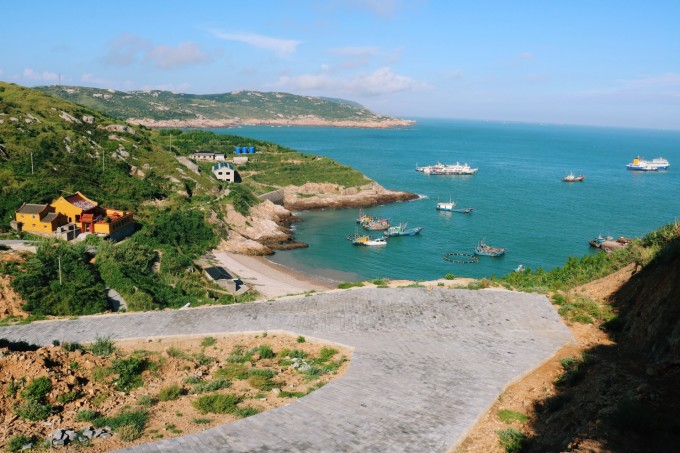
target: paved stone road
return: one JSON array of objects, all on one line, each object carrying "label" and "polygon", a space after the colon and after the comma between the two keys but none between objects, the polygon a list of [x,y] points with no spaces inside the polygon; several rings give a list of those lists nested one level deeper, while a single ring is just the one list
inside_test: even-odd
[{"label": "paved stone road", "polygon": [[292,404],[195,434],[129,448],[130,452],[198,451],[203,452],[445,452],[462,440],[466,433],[495,400],[506,385],[536,367],[573,338],[545,296],[499,291],[485,291],[404,288],[400,289],[367,289],[321,294],[299,299],[178,311],[101,316],[1,328],[0,337],[49,345],[53,340],[81,342],[108,335],[118,339],[158,336],[246,331],[283,330],[343,344],[354,348],[352,361],[346,375]]}]

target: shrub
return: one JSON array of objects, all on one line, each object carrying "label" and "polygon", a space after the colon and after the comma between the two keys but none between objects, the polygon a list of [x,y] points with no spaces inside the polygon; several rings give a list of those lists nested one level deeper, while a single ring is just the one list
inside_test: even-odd
[{"label": "shrub", "polygon": [[445,275],[445,279],[448,280],[453,280],[455,279],[455,275],[452,273],[448,273]]},{"label": "shrub", "polygon": [[140,374],[148,367],[148,360],[144,358],[130,357],[130,358],[114,360],[111,366],[111,370],[119,376],[115,381],[114,384],[117,390],[127,392],[144,384]]},{"label": "shrub", "polygon": [[229,380],[237,380],[244,379],[248,377],[248,370],[244,364],[238,363],[228,363],[221,368],[215,372],[215,377],[223,378]]},{"label": "shrub", "polygon": [[231,386],[231,382],[225,379],[221,378],[217,378],[209,382],[203,383],[198,383],[191,387],[190,393],[195,394],[200,394],[227,388]]},{"label": "shrub", "polygon": [[208,347],[213,345],[216,344],[217,340],[215,338],[211,337],[205,337],[201,342],[201,346],[204,347]]},{"label": "shrub", "polygon": [[62,394],[58,396],[57,400],[61,403],[64,404],[73,401],[77,399],[81,396],[79,392],[74,390]]},{"label": "shrub", "polygon": [[18,435],[10,438],[7,444],[8,451],[13,452],[19,452],[24,450],[23,446],[27,444],[34,444],[38,442],[39,438],[35,436],[28,437],[23,435]]},{"label": "shrub", "polygon": [[115,350],[115,343],[111,339],[111,337],[102,337],[104,338],[97,337],[94,343],[89,347],[90,351],[95,355],[103,357],[107,357],[111,355]]},{"label": "shrub", "polygon": [[21,395],[24,399],[31,400],[39,401],[43,400],[46,396],[52,389],[52,385],[50,379],[47,377],[38,377],[31,382],[23,391],[22,389]]},{"label": "shrub", "polygon": [[179,358],[189,360],[191,359],[189,355],[184,351],[180,349],[174,347],[170,347],[166,350],[166,354],[170,357],[175,358]]},{"label": "shrub", "polygon": [[336,354],[338,353],[338,349],[328,348],[325,347],[320,350],[319,362],[325,362],[327,361]]},{"label": "shrub", "polygon": [[568,357],[561,360],[561,364],[564,371],[556,380],[555,385],[562,386],[572,385],[580,381],[584,377],[591,360],[587,353],[583,353],[580,358]]},{"label": "shrub", "polygon": [[354,287],[363,287],[365,283],[361,282],[341,282],[343,283],[338,284],[337,288],[340,289],[348,289]]},{"label": "shrub", "polygon": [[182,390],[180,386],[176,384],[161,389],[157,397],[159,401],[170,401],[179,399],[182,393]]},{"label": "shrub", "polygon": [[15,412],[19,417],[34,421],[44,420],[50,416],[52,411],[51,405],[34,399],[30,399],[15,407]]},{"label": "shrub", "polygon": [[128,409],[122,411],[118,414],[112,417],[99,417],[91,422],[96,427],[110,426],[117,434],[120,428],[126,426],[133,426],[137,428],[140,433],[144,430],[150,414],[145,410],[136,410],[132,411]]},{"label": "shrub", "polygon": [[268,376],[255,374],[248,377],[248,383],[253,387],[259,390],[263,391],[267,391],[271,390],[277,386]]},{"label": "shrub", "polygon": [[92,422],[99,417],[99,415],[96,411],[88,410],[81,410],[77,412],[76,417],[76,421],[81,422]]},{"label": "shrub", "polygon": [[252,352],[246,351],[244,346],[240,345],[235,345],[226,361],[233,363],[243,363],[252,361]]},{"label": "shrub", "polygon": [[305,343],[306,340],[304,336],[298,336],[296,340],[298,344],[299,343]]},{"label": "shrub", "polygon": [[126,441],[127,442],[132,441],[137,439],[141,436],[142,432],[137,426],[133,425],[124,425],[119,427],[116,431],[116,433],[122,441]]},{"label": "shrub", "polygon": [[500,444],[504,449],[506,453],[518,453],[522,451],[525,447],[527,443],[527,438],[525,434],[518,430],[513,428],[510,428],[502,431],[498,431],[499,439]]},{"label": "shrub", "polygon": [[225,414],[229,413],[234,414],[237,412],[237,404],[243,401],[243,397],[238,395],[216,394],[202,396],[191,403],[198,410],[203,413],[210,413]]},{"label": "shrub", "polygon": [[138,397],[137,402],[137,404],[141,406],[148,407],[153,406],[158,401],[150,395],[146,394]]},{"label": "shrub", "polygon": [[261,360],[262,359],[270,359],[275,357],[275,354],[272,349],[269,345],[261,345],[256,350]]}]

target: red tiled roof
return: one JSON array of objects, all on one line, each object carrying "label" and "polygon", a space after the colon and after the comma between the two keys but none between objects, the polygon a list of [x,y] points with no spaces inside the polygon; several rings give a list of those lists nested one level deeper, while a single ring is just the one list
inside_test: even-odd
[{"label": "red tiled roof", "polygon": [[93,208],[97,206],[97,205],[83,198],[78,194],[74,194],[65,198],[66,201],[79,208],[84,210],[88,210]]}]

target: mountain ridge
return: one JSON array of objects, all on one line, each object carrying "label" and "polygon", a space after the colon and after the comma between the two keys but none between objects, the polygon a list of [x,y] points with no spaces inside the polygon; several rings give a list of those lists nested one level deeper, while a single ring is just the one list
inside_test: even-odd
[{"label": "mountain ridge", "polygon": [[386,128],[409,127],[414,121],[375,113],[353,101],[335,98],[296,95],[282,92],[264,92],[245,90],[214,94],[193,94],[156,90],[121,91],[88,87],[55,85],[34,87],[38,90],[130,122],[150,127],[201,128],[234,127],[246,125],[301,126],[357,127],[368,128]]}]

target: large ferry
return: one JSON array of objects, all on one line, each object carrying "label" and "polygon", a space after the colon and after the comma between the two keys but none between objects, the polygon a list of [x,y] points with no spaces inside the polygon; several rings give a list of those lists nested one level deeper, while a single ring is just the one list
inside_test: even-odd
[{"label": "large ferry", "polygon": [[660,171],[667,170],[670,165],[667,159],[659,157],[651,160],[652,161],[645,160],[638,156],[633,159],[633,161],[626,165],[627,169],[633,171]]},{"label": "large ferry", "polygon": [[461,164],[458,161],[454,164],[443,164],[439,162],[437,164],[423,167],[416,167],[416,171],[422,172],[427,174],[438,175],[471,175],[475,174],[479,170],[476,168],[471,168],[467,163]]}]

